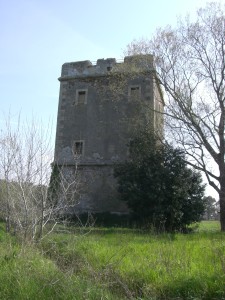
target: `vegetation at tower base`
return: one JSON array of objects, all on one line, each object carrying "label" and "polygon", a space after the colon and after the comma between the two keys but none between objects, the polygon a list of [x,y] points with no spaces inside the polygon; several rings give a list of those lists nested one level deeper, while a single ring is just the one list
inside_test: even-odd
[{"label": "vegetation at tower base", "polygon": [[57,164],[53,163],[52,166],[52,171],[48,188],[47,202],[50,204],[54,206],[57,205],[58,200],[59,196],[60,186],[60,168]]},{"label": "vegetation at tower base", "polygon": [[118,189],[121,195],[122,200],[126,201],[133,214],[134,219],[139,223],[144,225],[151,224],[159,230],[165,230],[170,232],[179,231],[185,231],[188,225],[201,219],[205,209],[205,203],[203,198],[205,186],[203,185],[201,175],[197,172],[187,167],[183,152],[179,149],[175,149],[168,145],[159,145],[154,137],[145,132],[143,132],[130,143],[130,159],[120,165],[115,167],[115,176],[118,180]]},{"label": "vegetation at tower base", "polygon": [[208,3],[205,7],[198,10],[196,18],[180,20],[175,28],[168,26],[157,30],[154,36],[151,40],[146,40],[134,41],[128,46],[126,55],[143,54],[154,53],[156,73],[158,80],[163,88],[165,93],[165,103],[164,120],[166,129],[165,136],[184,151],[188,164],[198,170],[204,172],[208,182],[219,194],[221,231],[225,231],[225,136],[225,34],[225,6],[218,3]]}]

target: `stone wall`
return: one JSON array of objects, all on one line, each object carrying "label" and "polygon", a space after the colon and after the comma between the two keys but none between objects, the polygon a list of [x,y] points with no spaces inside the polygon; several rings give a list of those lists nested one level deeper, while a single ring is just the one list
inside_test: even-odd
[{"label": "stone wall", "polygon": [[116,188],[116,182],[113,176],[113,164],[126,160],[129,152],[128,148],[129,142],[144,125],[153,128],[156,124],[154,108],[161,99],[153,79],[153,67],[152,56],[143,56],[136,61],[136,57],[126,57],[122,63],[117,62],[114,58],[106,59],[99,59],[95,65],[88,61],[67,63],[62,66],[60,81],[60,90],[57,127],[55,151],[55,162],[68,168],[73,168],[75,157],[78,162],[82,188],[80,193],[81,197],[76,209],[80,212],[90,211],[97,212],[108,211],[122,213],[128,210],[119,200]]}]

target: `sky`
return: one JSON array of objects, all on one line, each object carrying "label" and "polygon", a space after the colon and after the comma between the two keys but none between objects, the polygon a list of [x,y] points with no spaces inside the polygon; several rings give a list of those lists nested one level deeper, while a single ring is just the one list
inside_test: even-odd
[{"label": "sky", "polygon": [[[53,128],[53,140],[55,135],[58,101],[60,72],[62,64],[66,62],[88,60],[95,61],[99,58],[123,58],[123,51],[132,40],[142,38],[150,38],[158,27],[163,27],[168,24],[175,25],[178,16],[184,16],[188,13],[194,14],[199,7],[204,7],[207,1],[201,0],[190,0],[186,1],[178,0],[142,0],[136,1],[130,0],[31,0],[0,0],[0,105],[0,126],[3,126],[3,120],[10,110],[12,117],[20,113],[22,117],[27,119],[36,118],[46,124],[50,121]],[[225,0],[220,0],[216,1],[224,4]]]}]

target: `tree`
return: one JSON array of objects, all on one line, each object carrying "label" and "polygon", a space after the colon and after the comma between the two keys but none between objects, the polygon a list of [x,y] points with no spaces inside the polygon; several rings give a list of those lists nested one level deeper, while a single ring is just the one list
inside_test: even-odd
[{"label": "tree", "polygon": [[50,203],[54,206],[57,205],[58,198],[59,194],[60,186],[60,167],[56,164],[52,164],[52,170],[49,183],[47,199],[48,203]]},{"label": "tree", "polygon": [[196,169],[204,172],[208,182],[219,194],[220,212],[221,230],[225,231],[225,134],[224,128],[225,124],[225,18],[224,9],[218,3],[209,3],[206,7],[198,10],[196,20],[192,21],[187,17],[184,21],[180,20],[176,28],[169,26],[163,29],[158,29],[154,37],[150,41],[145,40],[135,41],[128,45],[127,54],[139,54],[154,53],[155,57],[155,77],[164,89],[166,106],[165,115],[166,132],[167,138],[173,140],[175,144],[182,148],[186,156],[187,163]]},{"label": "tree", "polygon": [[157,145],[156,139],[145,133],[141,133],[139,137],[133,140],[130,146],[130,159],[115,168],[115,176],[118,180],[118,189],[121,195],[122,200],[126,201],[129,207],[138,221],[150,223],[160,229],[172,232],[176,230],[184,230],[190,223],[199,221],[205,209],[203,200],[204,188],[200,174],[193,170],[188,168],[182,152],[178,149],[174,149],[170,146]]},{"label": "tree", "polygon": [[49,131],[42,128],[36,126],[36,122],[29,124],[22,124],[18,119],[15,126],[10,118],[6,122],[5,129],[1,131],[0,140],[0,154],[1,158],[0,163],[0,216],[5,219],[7,232],[11,232],[19,235],[23,241],[35,239],[40,239],[46,234],[51,232],[64,214],[68,214],[69,210],[75,206],[78,200],[77,190],[78,180],[77,173],[71,174],[66,174],[62,165],[60,169],[54,164],[51,177],[51,163],[53,159],[50,140],[51,136]]},{"label": "tree", "polygon": [[214,221],[217,217],[218,213],[217,208],[217,204],[216,199],[211,196],[206,196],[208,197],[204,197],[204,199],[206,206],[205,213],[205,217],[207,220],[214,219]]}]

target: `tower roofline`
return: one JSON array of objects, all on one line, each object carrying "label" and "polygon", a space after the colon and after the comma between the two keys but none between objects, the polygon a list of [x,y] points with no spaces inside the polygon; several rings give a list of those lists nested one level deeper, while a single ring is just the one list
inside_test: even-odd
[{"label": "tower roofline", "polygon": [[130,71],[135,72],[134,67],[130,68],[131,65],[137,68],[136,72],[150,72],[153,68],[153,55],[136,55],[132,56],[126,56],[123,61],[121,60],[117,60],[114,58],[98,59],[95,65],[89,60],[73,62],[65,63],[62,66],[61,77],[58,78],[59,81],[71,80],[77,78],[87,78],[108,76],[112,70],[115,72],[123,72],[125,73]]}]

